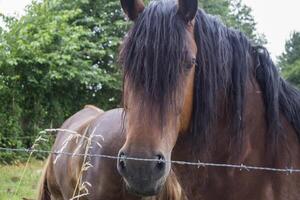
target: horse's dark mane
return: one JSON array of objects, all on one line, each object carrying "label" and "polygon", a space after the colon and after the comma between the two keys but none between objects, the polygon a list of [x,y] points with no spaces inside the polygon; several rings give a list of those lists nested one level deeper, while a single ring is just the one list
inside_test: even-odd
[{"label": "horse's dark mane", "polygon": [[255,56],[257,65],[256,79],[261,87],[264,99],[266,110],[268,124],[270,135],[273,136],[272,142],[276,145],[278,142],[278,136],[283,134],[287,132],[286,130],[280,130],[282,129],[280,121],[280,114],[282,114],[291,125],[292,125],[296,132],[299,140],[300,140],[300,93],[298,89],[291,85],[279,76],[277,69],[270,57],[268,52],[265,48],[261,47],[257,47]]},{"label": "horse's dark mane", "polygon": [[[229,125],[232,129],[232,137],[238,143],[242,144],[243,133],[242,129],[243,125],[244,102],[246,86],[246,82],[250,80],[252,75],[256,79],[262,91],[266,109],[266,117],[269,129],[273,137],[272,142],[276,143],[280,130],[280,113],[282,113],[293,126],[300,138],[300,92],[281,79],[274,64],[265,48],[254,46],[243,33],[226,27],[216,18],[207,14],[203,10],[198,10],[195,20],[195,38],[198,51],[196,59],[197,64],[195,75],[194,101],[193,116],[191,126],[191,132],[197,137],[202,137],[196,140],[201,142],[201,144],[210,143],[212,130],[221,112],[217,102],[220,102],[220,97],[226,97],[225,108],[229,114],[230,121]],[[137,91],[143,91],[142,98],[156,106],[158,111],[163,112],[176,100],[176,87],[180,84],[181,78],[186,70],[184,65],[190,61],[189,52],[185,42],[186,34],[186,25],[177,13],[176,3],[172,1],[153,1],[140,15],[126,37],[120,53],[120,59],[124,72],[124,78],[130,81],[130,86]]]},{"label": "horse's dark mane", "polygon": [[242,141],[243,132],[241,131],[242,123],[245,87],[247,77],[252,62],[251,53],[252,46],[246,37],[240,32],[225,27],[218,19],[207,14],[203,11],[199,10],[196,16],[195,23],[195,37],[198,50],[197,59],[197,63],[195,81],[194,104],[192,128],[193,133],[203,132],[200,136],[204,144],[209,143],[212,139],[211,129],[214,127],[220,113],[218,104],[220,96],[227,97],[226,109],[230,114],[230,124],[232,129],[233,137],[238,141]]}]

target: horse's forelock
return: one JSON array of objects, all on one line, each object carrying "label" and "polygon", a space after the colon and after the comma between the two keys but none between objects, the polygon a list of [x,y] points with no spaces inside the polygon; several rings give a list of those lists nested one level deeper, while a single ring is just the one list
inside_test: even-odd
[{"label": "horse's forelock", "polygon": [[175,108],[178,88],[181,84],[182,78],[185,73],[185,62],[189,62],[189,51],[186,45],[186,24],[177,14],[177,7],[175,1],[153,1],[137,19],[125,39],[121,48],[119,59],[123,67],[124,79],[130,84],[130,90],[137,91],[142,105],[151,106],[151,109],[160,112],[160,116],[163,118],[168,110]]}]

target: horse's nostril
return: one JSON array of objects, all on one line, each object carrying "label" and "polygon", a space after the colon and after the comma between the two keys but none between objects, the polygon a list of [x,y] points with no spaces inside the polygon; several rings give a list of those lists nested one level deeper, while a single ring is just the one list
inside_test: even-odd
[{"label": "horse's nostril", "polygon": [[157,155],[158,162],[157,162],[156,166],[159,170],[163,170],[165,167],[166,163],[165,159],[163,155],[159,154],[160,155]]},{"label": "horse's nostril", "polygon": [[120,169],[124,170],[126,167],[126,163],[125,160],[126,162],[126,157],[124,153],[122,151],[119,155],[119,163]]}]

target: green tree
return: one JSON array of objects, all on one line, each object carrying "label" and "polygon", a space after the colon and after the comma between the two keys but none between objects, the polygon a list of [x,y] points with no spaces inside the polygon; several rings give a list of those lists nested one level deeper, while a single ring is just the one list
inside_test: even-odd
[{"label": "green tree", "polygon": [[287,41],[286,42],[285,47],[285,51],[279,58],[280,63],[283,67],[294,64],[296,61],[300,59],[300,32],[293,32],[291,35],[289,40]]},{"label": "green tree", "polygon": [[281,66],[282,72],[285,78],[292,83],[296,85],[300,88],[300,32],[293,32],[291,35],[290,39],[286,42],[285,47],[285,52],[280,56],[279,57],[279,65]]},{"label": "green tree", "polygon": [[229,25],[245,33],[255,44],[262,45],[266,44],[267,42],[265,35],[258,33],[256,26],[257,24],[252,14],[252,9],[244,4],[243,5],[242,0],[230,0],[230,14],[227,21]]},{"label": "green tree", "polygon": [[230,8],[230,1],[228,0],[199,0],[199,6],[204,9],[207,13],[217,16],[219,16],[223,21],[228,22],[229,18],[227,17],[229,16],[231,11]]},{"label": "green tree", "polygon": [[252,14],[252,9],[246,5],[242,3],[242,0],[199,0],[200,7],[204,9],[208,13],[220,17],[225,24],[236,29],[241,31],[247,35],[255,44],[263,45],[267,43],[267,41],[264,35],[257,32],[255,19]]},{"label": "green tree", "polygon": [[119,71],[115,63],[120,40],[126,29],[119,5],[115,2],[74,0],[70,1],[54,0],[53,1],[35,2],[29,7],[26,15],[19,20],[5,18],[7,27],[0,30],[0,100],[2,104],[0,108],[0,145],[12,147],[29,147],[34,139],[18,139],[18,137],[35,136],[42,128],[57,127],[69,116],[80,109],[86,104],[93,104],[105,109],[116,107],[120,101],[121,80]]}]

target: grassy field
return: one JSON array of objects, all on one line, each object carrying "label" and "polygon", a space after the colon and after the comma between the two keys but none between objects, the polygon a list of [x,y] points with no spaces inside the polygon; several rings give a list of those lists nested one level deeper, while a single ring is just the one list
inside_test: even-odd
[{"label": "grassy field", "polygon": [[[24,179],[20,182],[23,172],[25,168],[25,164],[11,165],[0,165],[0,200],[32,200],[36,199],[37,188],[42,171],[43,166],[44,162],[35,160],[31,161],[26,170],[25,174]],[[17,190],[19,183],[21,187]]]}]

